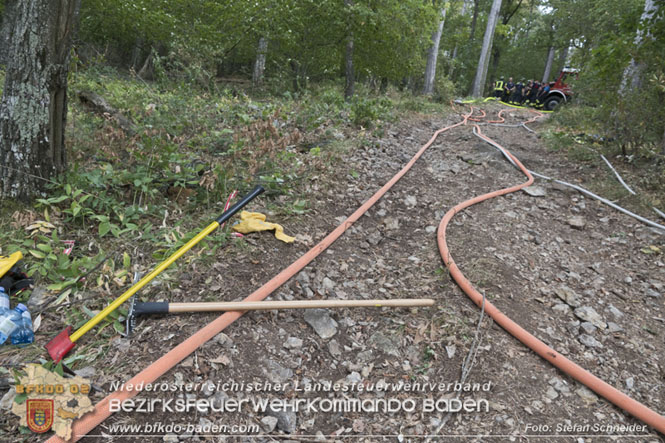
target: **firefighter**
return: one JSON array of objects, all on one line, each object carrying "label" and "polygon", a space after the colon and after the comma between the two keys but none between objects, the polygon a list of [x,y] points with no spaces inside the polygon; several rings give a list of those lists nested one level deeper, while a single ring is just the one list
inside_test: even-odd
[{"label": "firefighter", "polygon": [[523,91],[523,97],[522,104],[524,105],[528,104],[528,97],[530,93],[533,86],[533,80],[530,79],[525,83]]},{"label": "firefighter", "polygon": [[509,77],[508,81],[504,86],[504,90],[502,98],[502,101],[507,102],[509,102],[511,95],[513,92],[515,85],[513,82],[513,78]]},{"label": "firefighter", "polygon": [[537,95],[537,104],[538,106],[542,106],[545,99],[549,93],[550,89],[550,84],[548,83],[543,83]]},{"label": "firefighter", "polygon": [[503,94],[504,86],[504,78],[505,77],[501,76],[500,79],[495,82],[494,87],[493,95],[494,97],[501,98]]},{"label": "firefighter", "polygon": [[515,104],[520,105],[522,104],[524,98],[523,97],[524,81],[522,78],[516,85],[515,83],[514,92],[511,97],[511,102]]},{"label": "firefighter", "polygon": [[534,80],[530,81],[531,85],[527,96],[527,104],[533,106],[536,104],[536,98],[540,88],[540,85],[538,81]]}]

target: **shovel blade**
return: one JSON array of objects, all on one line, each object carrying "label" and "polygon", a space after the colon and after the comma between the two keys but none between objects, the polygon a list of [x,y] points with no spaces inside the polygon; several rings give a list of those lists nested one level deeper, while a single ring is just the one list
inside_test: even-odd
[{"label": "shovel blade", "polygon": [[61,361],[63,357],[67,355],[71,349],[75,346],[75,343],[71,341],[70,336],[72,330],[72,326],[68,326],[56,336],[48,343],[45,346],[49,354],[55,363],[57,363]]}]

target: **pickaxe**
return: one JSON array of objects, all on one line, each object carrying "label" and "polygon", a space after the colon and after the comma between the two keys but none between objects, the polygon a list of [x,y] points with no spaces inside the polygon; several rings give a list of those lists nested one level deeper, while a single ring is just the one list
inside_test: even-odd
[{"label": "pickaxe", "polygon": [[180,313],[191,312],[236,311],[286,309],[336,308],[375,307],[423,307],[435,305],[433,299],[411,299],[359,300],[318,300],[284,301],[233,302],[202,302],[182,303],[156,302],[137,302],[133,296],[126,318],[126,335],[130,335],[134,329],[139,315]]}]

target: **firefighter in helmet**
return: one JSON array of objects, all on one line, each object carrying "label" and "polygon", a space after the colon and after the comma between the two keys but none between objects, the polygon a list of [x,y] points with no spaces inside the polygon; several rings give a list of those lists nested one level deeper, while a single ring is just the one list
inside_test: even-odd
[{"label": "firefighter in helmet", "polygon": [[494,86],[493,96],[499,98],[501,98],[503,94],[504,86],[504,76],[501,76],[499,80],[495,81]]}]

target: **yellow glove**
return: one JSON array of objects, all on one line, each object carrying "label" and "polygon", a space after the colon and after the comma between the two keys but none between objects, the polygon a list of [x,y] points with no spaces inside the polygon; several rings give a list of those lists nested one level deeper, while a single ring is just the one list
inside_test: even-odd
[{"label": "yellow glove", "polygon": [[290,243],[294,242],[295,238],[284,234],[284,230],[282,226],[274,223],[266,222],[266,217],[264,214],[256,212],[241,211],[240,217],[242,222],[232,226],[232,230],[245,234],[261,231],[271,230],[275,230],[275,237],[283,242]]}]

